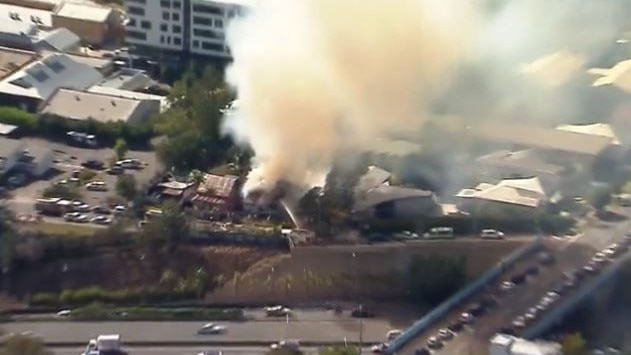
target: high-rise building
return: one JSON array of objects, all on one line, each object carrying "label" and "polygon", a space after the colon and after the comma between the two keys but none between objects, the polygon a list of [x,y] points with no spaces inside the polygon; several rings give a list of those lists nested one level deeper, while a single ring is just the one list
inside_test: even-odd
[{"label": "high-rise building", "polygon": [[242,15],[250,2],[243,0],[126,0],[129,19],[127,25],[127,43],[134,45],[163,49],[169,51],[182,51],[196,54],[227,58],[231,56],[225,41],[225,32],[228,22],[236,16]]}]

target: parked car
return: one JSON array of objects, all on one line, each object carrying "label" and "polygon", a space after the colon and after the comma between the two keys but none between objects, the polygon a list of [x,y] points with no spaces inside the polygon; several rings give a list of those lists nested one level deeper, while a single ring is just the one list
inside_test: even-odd
[{"label": "parked car", "polygon": [[79,212],[69,212],[65,214],[64,215],[63,217],[65,221],[72,222],[76,221],[79,216],[81,216],[81,213]]},{"label": "parked car", "polygon": [[504,239],[505,235],[503,232],[493,229],[483,229],[480,235],[481,239],[488,239],[499,240]]},{"label": "parked car", "polygon": [[122,214],[127,210],[126,206],[120,205],[116,205],[113,210],[114,212],[114,214]]},{"label": "parked car", "polygon": [[97,216],[91,219],[90,222],[94,224],[107,225],[111,224],[112,223],[112,219],[102,215],[101,216]]},{"label": "parked car", "polygon": [[442,328],[444,329],[440,329],[438,333],[438,338],[443,341],[451,340],[454,336],[454,333],[450,330],[446,328]]},{"label": "parked car", "polygon": [[387,340],[390,341],[402,334],[402,331],[398,329],[395,329],[388,331],[386,335]]},{"label": "parked car", "polygon": [[443,345],[442,341],[437,338],[436,336],[431,336],[433,337],[429,337],[427,341],[427,346],[431,349],[438,349],[442,347]]},{"label": "parked car", "polygon": [[[96,159],[88,159],[81,163],[83,167],[94,170],[101,170],[104,168],[105,164],[103,161]],[[76,176],[72,176],[74,177],[78,177],[78,175]]]},{"label": "parked car", "polygon": [[464,323],[462,321],[458,320],[451,323],[448,327],[448,329],[455,333],[457,333],[461,331],[464,327]]},{"label": "parked car", "polygon": [[92,207],[88,204],[84,203],[75,207],[76,211],[83,212],[89,212],[91,208]]},{"label": "parked car", "polygon": [[226,326],[221,325],[214,323],[208,323],[204,325],[197,331],[197,334],[202,334],[206,335],[215,334],[219,334],[225,332],[227,328]]},{"label": "parked car", "polygon": [[278,305],[276,306],[265,307],[264,310],[267,317],[283,317],[288,316],[292,314],[292,310],[290,308]]},{"label": "parked car", "polygon": [[506,292],[511,291],[515,286],[515,284],[513,282],[509,281],[504,281],[500,286],[500,290]]},{"label": "parked car", "polygon": [[107,215],[111,214],[111,213],[110,209],[104,206],[94,206],[92,210],[92,212],[96,214]]},{"label": "parked car", "polygon": [[93,191],[106,191],[108,190],[107,185],[104,181],[92,181],[94,182],[90,182],[85,185],[88,190]]},{"label": "parked car", "polygon": [[117,166],[113,166],[106,170],[107,174],[112,175],[120,175],[124,173],[124,169],[121,167]]},{"label": "parked car", "polygon": [[465,324],[469,324],[473,322],[474,318],[470,313],[464,312],[465,313],[461,313],[460,318],[459,318],[461,322]]}]

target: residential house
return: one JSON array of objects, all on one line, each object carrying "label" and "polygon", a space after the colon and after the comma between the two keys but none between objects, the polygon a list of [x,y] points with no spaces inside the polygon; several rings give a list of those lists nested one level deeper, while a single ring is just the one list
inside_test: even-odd
[{"label": "residential house", "polygon": [[441,215],[443,210],[438,203],[433,192],[412,188],[396,186],[381,185],[368,190],[356,196],[352,212],[355,218],[404,219]]},{"label": "residential house", "polygon": [[533,216],[543,207],[546,201],[546,194],[538,177],[532,177],[531,178],[511,179],[505,179],[496,184],[486,183],[482,183],[471,189],[464,189],[455,195],[458,201],[458,205],[459,209],[473,215],[484,216],[490,216],[500,218],[522,217]]},{"label": "residential house", "polygon": [[29,63],[0,80],[0,103],[4,105],[16,106],[34,113],[42,103],[46,101],[55,93],[58,88],[63,88],[83,90],[92,86],[102,79],[102,74],[90,66],[76,61],[66,54],[52,53]]},{"label": "residential house", "polygon": [[132,91],[137,91],[145,89],[155,84],[153,80],[141,70],[130,68],[121,68],[108,77],[104,79],[97,84],[99,86],[110,88]]},{"label": "residential house", "polygon": [[157,192],[159,200],[163,202],[166,200],[170,200],[175,201],[179,203],[184,203],[188,201],[196,194],[195,183],[191,182],[168,181],[157,184]]},{"label": "residential house", "polygon": [[59,89],[51,95],[49,99],[42,104],[40,114],[46,114],[58,116],[76,120],[84,120],[91,119],[101,122],[111,122],[120,121],[132,124],[138,124],[146,122],[149,118],[159,113],[160,109],[160,105],[158,101],[150,100],[140,100],[107,95],[83,91],[68,89]]},{"label": "residential house", "polygon": [[52,15],[52,23],[55,28],[66,28],[77,34],[81,38],[84,43],[95,45],[102,45],[111,42],[116,39],[119,29],[123,27],[121,14],[116,10],[111,7],[70,1],[66,1],[58,4],[55,8]]},{"label": "residential house", "polygon": [[222,176],[211,174],[204,174],[203,179],[197,188],[196,195],[190,200],[201,215],[213,218],[223,218],[227,217],[233,213],[239,211],[242,207],[241,198],[240,181],[239,177],[232,175],[226,175]]}]

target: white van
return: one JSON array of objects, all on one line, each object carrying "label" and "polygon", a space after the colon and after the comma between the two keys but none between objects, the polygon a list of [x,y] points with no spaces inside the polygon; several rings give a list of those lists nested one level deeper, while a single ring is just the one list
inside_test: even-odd
[{"label": "white van", "polygon": [[432,239],[453,239],[454,237],[453,228],[449,227],[434,227],[429,230],[429,232],[424,233],[423,237],[425,238]]},{"label": "white van", "polygon": [[389,331],[388,331],[386,335],[388,341],[391,341],[397,337],[402,334],[402,331],[398,329],[394,329]]}]

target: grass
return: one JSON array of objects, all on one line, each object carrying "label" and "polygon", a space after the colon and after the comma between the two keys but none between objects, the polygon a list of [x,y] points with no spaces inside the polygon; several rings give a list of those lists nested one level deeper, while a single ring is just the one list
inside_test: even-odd
[{"label": "grass", "polygon": [[238,321],[244,319],[243,310],[239,309],[186,308],[163,308],[141,307],[106,307],[98,304],[94,304],[89,306],[78,308],[73,310],[70,319],[80,321],[140,321],[138,320],[149,321],[184,320],[209,320]]},{"label": "grass", "polygon": [[63,223],[38,222],[40,223],[32,223],[26,224],[21,228],[27,231],[38,232],[46,234],[57,235],[63,235],[73,237],[81,237],[90,236],[94,234],[97,230],[94,226],[82,225]]}]

